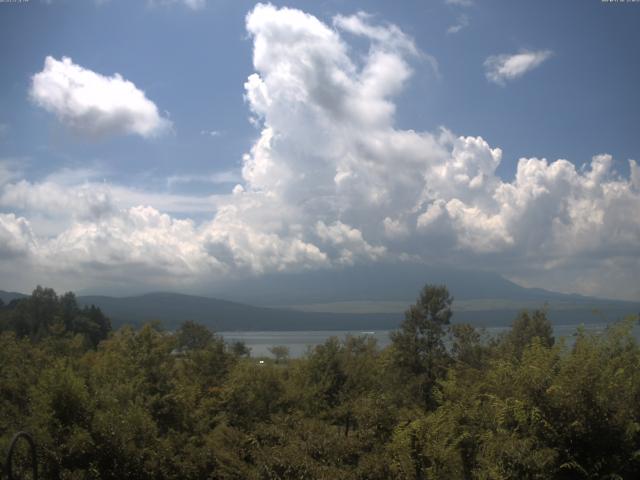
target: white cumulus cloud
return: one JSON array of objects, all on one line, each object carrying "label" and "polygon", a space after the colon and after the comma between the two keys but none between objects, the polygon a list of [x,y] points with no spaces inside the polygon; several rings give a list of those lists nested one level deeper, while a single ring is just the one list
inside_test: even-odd
[{"label": "white cumulus cloud", "polygon": [[474,2],[472,1],[474,0],[445,0],[445,3],[451,5],[459,6],[464,7],[472,6]]},{"label": "white cumulus cloud", "polygon": [[36,241],[28,222],[25,218],[17,216],[13,214],[4,214],[0,213],[0,259],[7,257],[21,256],[26,255],[32,251],[36,246]]},{"label": "white cumulus cloud", "polygon": [[459,32],[465,28],[469,26],[469,17],[466,15],[460,15],[457,19],[456,23],[447,28],[447,33],[452,34],[458,33]]},{"label": "white cumulus cloud", "polygon": [[30,97],[35,104],[54,114],[63,124],[80,133],[96,137],[121,134],[135,134],[144,137],[150,137],[164,132],[172,125],[169,120],[161,116],[156,105],[133,83],[125,79],[118,72],[112,76],[105,76],[75,64],[69,57],[63,57],[60,61],[48,55],[45,61],[43,70],[33,76],[30,91]]},{"label": "white cumulus cloud", "polygon": [[507,82],[518,78],[541,65],[545,61],[552,56],[551,50],[541,50],[539,51],[525,51],[515,54],[506,54],[496,55],[488,57],[484,63],[485,70],[485,74],[488,80],[499,85],[503,85]]},{"label": "white cumulus cloud", "polygon": [[148,3],[152,5],[160,4],[160,5],[164,4],[168,5],[173,4],[181,4],[193,10],[200,10],[206,6],[207,0],[148,0]]},{"label": "white cumulus cloud", "polygon": [[[0,207],[18,210],[23,217],[3,217],[2,239],[37,264],[77,272],[91,272],[92,278],[117,278],[128,282],[138,271],[161,283],[168,278],[204,283],[221,276],[313,269],[383,261],[433,262],[488,269],[517,278],[523,283],[605,296],[634,297],[640,256],[640,175],[637,163],[631,160],[628,179],[616,174],[610,155],[596,155],[581,169],[565,159],[520,158],[514,179],[502,179],[497,173],[502,160],[502,150],[478,136],[457,135],[444,128],[431,133],[396,128],[394,97],[401,93],[412,72],[409,61],[416,58],[412,40],[393,25],[378,25],[367,14],[334,18],[333,27],[302,11],[259,4],[246,16],[246,27],[253,41],[253,72],[245,84],[245,99],[260,130],[259,137],[242,161],[242,176],[230,194],[210,202],[211,217],[200,222],[168,212],[162,196],[136,196],[115,184],[103,192],[89,182],[89,192],[80,184],[63,195],[62,180],[51,177],[39,183],[10,179],[0,198]],[[46,197],[75,212],[57,233],[35,238],[29,223],[37,211],[46,211]],[[363,35],[371,44],[364,58],[356,58],[344,33]],[[125,203],[115,201],[118,195],[127,199]]]},{"label": "white cumulus cloud", "polygon": [[186,6],[192,9],[197,10],[203,8],[206,4],[206,0],[181,0]]},{"label": "white cumulus cloud", "polygon": [[334,17],[333,22],[334,26],[344,31],[352,34],[366,37],[378,43],[378,47],[388,47],[394,50],[403,49],[416,55],[418,51],[413,40],[393,24],[381,26],[375,25],[371,23],[372,17],[364,12],[358,12],[357,14],[349,16],[338,15]]},{"label": "white cumulus cloud", "polygon": [[134,275],[154,273],[160,276],[169,274],[180,277],[186,275],[191,276],[217,267],[217,262],[205,252],[196,227],[193,221],[176,219],[162,213],[151,207],[138,206],[116,212],[106,217],[87,221],[77,222],[57,236],[46,243],[39,253],[43,256],[42,261],[53,263],[56,268],[85,271],[118,270]]}]

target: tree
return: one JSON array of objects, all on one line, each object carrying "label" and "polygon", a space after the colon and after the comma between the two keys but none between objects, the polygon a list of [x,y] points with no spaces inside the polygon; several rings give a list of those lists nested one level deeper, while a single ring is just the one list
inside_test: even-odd
[{"label": "tree", "polygon": [[469,324],[458,324],[451,327],[452,342],[451,352],[455,360],[461,364],[476,369],[482,368],[486,359],[488,353],[488,349],[482,342],[482,338],[481,333]]},{"label": "tree", "polygon": [[449,325],[452,314],[451,307],[453,300],[445,286],[427,284],[422,290],[416,303],[405,312],[405,319],[401,325],[400,330],[392,333],[391,338],[394,350],[394,362],[401,372],[405,373],[406,380],[412,383],[415,394],[424,401],[426,406],[433,406],[433,400],[432,389],[437,379],[442,378],[446,369],[448,358],[443,339],[445,333],[444,326]]},{"label": "tree", "polygon": [[242,341],[238,340],[231,343],[230,348],[233,354],[238,357],[250,357],[250,348],[246,346],[246,344]]},{"label": "tree", "polygon": [[31,413],[29,420],[30,428],[38,442],[42,456],[45,478],[72,478],[89,467],[95,451],[90,432],[92,420],[92,399],[84,379],[62,360],[55,362],[42,371],[37,382],[30,391]]},{"label": "tree", "polygon": [[186,321],[181,326],[177,332],[177,347],[182,350],[198,350],[205,349],[213,340],[214,336],[208,328],[203,325],[190,321]]},{"label": "tree", "polygon": [[535,310],[531,315],[526,311],[522,312],[514,321],[511,329],[507,335],[502,339],[503,347],[512,352],[518,358],[520,358],[525,348],[531,344],[534,338],[538,338],[543,346],[548,347],[552,347],[555,341],[553,334],[553,329],[546,315],[546,312],[542,310]]},{"label": "tree", "polygon": [[71,332],[83,334],[94,348],[103,340],[107,338],[111,328],[110,320],[106,317],[98,307],[92,305],[81,309],[73,319],[71,325]]},{"label": "tree", "polygon": [[248,428],[259,422],[268,421],[270,416],[284,408],[284,376],[280,368],[276,368],[272,363],[258,364],[248,361],[243,361],[235,365],[230,373],[223,392],[223,400],[230,424],[235,427]]},{"label": "tree", "polygon": [[70,334],[83,334],[88,344],[95,348],[101,340],[106,339],[111,329],[110,321],[99,308],[93,305],[80,308],[77,303],[76,296],[70,291],[59,297],[53,289],[38,286],[29,297],[12,301],[3,313],[2,328],[14,331],[18,337],[28,337],[35,340],[51,336],[58,337],[64,337]]},{"label": "tree", "polygon": [[12,313],[10,321],[11,328],[20,337],[42,338],[48,334],[49,326],[53,324],[59,311],[58,298],[53,289],[37,286],[30,297],[22,299],[18,302]]},{"label": "tree", "polygon": [[269,351],[275,358],[276,363],[281,363],[287,360],[289,356],[289,348],[285,346],[274,346],[270,348],[269,347]]},{"label": "tree", "polygon": [[59,315],[64,324],[65,330],[70,331],[74,328],[74,320],[78,315],[80,310],[78,306],[75,294],[71,292],[68,292],[58,298],[58,309]]}]

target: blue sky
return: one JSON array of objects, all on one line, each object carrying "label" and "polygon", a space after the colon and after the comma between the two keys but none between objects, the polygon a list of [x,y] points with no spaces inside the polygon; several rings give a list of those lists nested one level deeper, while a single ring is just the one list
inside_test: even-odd
[{"label": "blue sky", "polygon": [[[246,33],[243,19],[256,2],[210,1],[199,11],[178,4],[153,6],[144,1],[126,2],[115,0],[100,4],[60,0],[45,5],[32,0],[29,4],[2,6],[1,53],[5,63],[1,77],[1,121],[12,128],[2,147],[5,156],[31,157],[35,176],[64,165],[86,164],[87,157],[106,162],[126,181],[134,174],[153,172],[159,177],[182,173],[238,169],[242,155],[256,136],[243,99],[243,83],[252,70],[251,59],[252,44]],[[337,13],[350,14],[364,9],[384,22],[395,23],[415,39],[417,45],[437,59],[441,77],[436,77],[427,62],[415,62],[416,73],[398,102],[398,127],[428,130],[444,125],[456,132],[481,136],[505,151],[501,174],[507,178],[514,175],[516,160],[522,156],[565,158],[580,165],[601,151],[613,154],[620,170],[628,173],[626,158],[638,158],[640,139],[636,129],[640,122],[640,61],[633,45],[640,44],[640,9],[636,5],[604,4],[598,1],[538,2],[479,2],[469,7],[446,5],[444,1],[390,2],[277,2],[273,4],[300,8],[328,21]],[[57,129],[54,119],[27,102],[30,75],[41,70],[45,56],[70,57],[79,64],[106,75],[118,72],[137,83],[160,108],[169,112],[175,125],[175,134],[150,142],[125,137],[85,143]],[[482,64],[487,57],[496,53],[513,52],[523,49],[553,49],[554,55],[544,66],[503,89],[485,80]],[[469,26],[454,35],[446,32],[462,14],[469,17]],[[202,130],[221,132],[217,137],[202,135]],[[54,150],[43,153],[38,147]]]},{"label": "blue sky", "polygon": [[[257,275],[271,271],[342,267],[357,263],[417,259],[495,270],[525,285],[598,295],[637,299],[638,228],[638,192],[628,160],[640,158],[640,61],[640,4],[588,1],[313,1],[273,2],[274,8],[256,12],[254,2],[216,0],[186,1],[31,1],[18,4],[0,3],[0,54],[4,64],[0,76],[0,210],[5,216],[4,253],[0,256],[2,273],[20,272],[0,288],[24,288],[51,278],[72,289],[81,277],[91,278],[94,289],[134,277],[135,289],[166,287],[163,278],[174,275],[201,292],[224,275]],[[356,77],[368,67],[406,66],[406,79],[361,101],[365,104],[378,101],[392,106],[393,113],[372,125],[369,147],[352,146],[358,135],[369,136],[359,120],[346,122],[338,131],[351,136],[327,151],[315,151],[312,145],[332,142],[336,135],[315,110],[303,114],[285,94],[264,109],[244,84],[256,72],[272,92],[286,91],[299,83],[277,83],[279,73],[268,62],[290,68],[297,61],[274,51],[299,37],[288,38],[289,23],[314,30],[297,17],[285,18],[283,6],[308,14],[339,39],[318,54],[312,41],[298,52],[327,56],[319,64]],[[119,74],[158,109],[146,134],[112,122],[107,130],[59,103],[47,103],[48,93],[35,92],[34,75],[45,72],[47,56],[107,78]],[[515,183],[520,158],[548,160],[546,164],[531,162],[526,173],[539,168],[550,193],[547,199],[522,200],[522,211],[510,212],[507,205],[529,188]],[[432,153],[415,154],[424,185],[415,185],[413,199],[399,199],[400,187],[380,183],[418,149]],[[369,149],[407,131],[431,134],[424,144],[376,157]],[[289,212],[299,200],[291,179],[317,176],[313,208]],[[148,210],[139,231],[126,211],[150,206],[168,224],[167,230],[150,232]],[[381,187],[375,196],[355,195],[363,185],[354,184],[345,198],[337,177],[346,172]],[[593,170],[592,157],[604,153],[607,173],[596,181],[610,186],[594,194],[585,173]],[[456,182],[472,171],[484,175],[483,197],[470,177],[465,193]],[[46,195],[59,199],[70,193],[68,212],[50,211]],[[79,213],[73,209],[102,185],[104,195]],[[270,50],[261,65],[251,56],[260,37]],[[195,244],[171,244],[175,229],[198,238]],[[430,182],[444,167],[452,182],[429,189]],[[108,251],[113,240],[118,246],[111,254],[93,260],[77,252]],[[338,151],[350,158],[364,152],[358,167],[335,160]],[[380,202],[385,216],[373,219],[366,204]],[[309,119],[308,129],[282,119],[290,109],[292,119]],[[456,147],[454,138],[482,138],[486,146],[465,141]],[[345,66],[333,48],[344,48],[351,66]],[[110,217],[91,217],[96,201]],[[295,82],[306,81],[323,72],[308,70]],[[551,163],[563,158],[577,166],[573,174],[562,164]],[[379,63],[375,53],[386,54],[398,64]],[[365,179],[379,164],[390,171]],[[177,266],[166,256],[177,249],[181,260]],[[259,147],[271,141],[269,163]],[[499,147],[499,161],[483,157]],[[247,27],[248,12],[254,12],[255,28]],[[88,232],[98,233],[91,245],[84,244]],[[595,208],[601,215],[594,223],[587,213]],[[53,266],[53,258],[64,258],[64,267]],[[269,246],[250,243],[270,237]],[[609,240],[605,231],[613,229],[618,237]],[[245,196],[230,193],[239,184]],[[528,230],[549,233],[539,239]],[[269,179],[253,176],[257,168]],[[219,213],[234,210],[235,219]],[[343,91],[363,88],[364,81]],[[610,192],[625,190],[624,199]],[[144,252],[154,261],[145,265]],[[301,109],[314,103],[307,97]],[[245,203],[260,203],[257,211]],[[333,202],[319,201],[332,194]],[[482,226],[470,219],[484,218]],[[442,126],[451,138],[442,138]],[[131,110],[129,120],[140,118]]]}]

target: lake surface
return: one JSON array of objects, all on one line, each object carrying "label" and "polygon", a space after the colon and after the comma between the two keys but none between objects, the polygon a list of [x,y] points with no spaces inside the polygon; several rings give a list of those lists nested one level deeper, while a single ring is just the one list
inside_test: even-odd
[{"label": "lake surface", "polygon": [[[250,348],[252,357],[271,357],[270,348],[276,346],[284,346],[289,348],[290,356],[294,358],[303,356],[308,349],[323,343],[329,338],[334,336],[343,339],[348,335],[357,336],[367,335],[376,339],[379,347],[384,348],[391,343],[389,336],[391,330],[381,330],[376,332],[353,331],[295,331],[235,332],[218,332],[227,342],[242,341]],[[557,325],[553,327],[556,339],[565,337],[568,345],[572,343],[573,335],[579,325]],[[607,324],[587,324],[583,326],[586,332],[600,333],[606,329]],[[488,327],[484,329],[487,335],[492,336],[497,335],[510,329],[510,327]],[[636,338],[640,338],[640,332],[637,326],[634,331]]]}]

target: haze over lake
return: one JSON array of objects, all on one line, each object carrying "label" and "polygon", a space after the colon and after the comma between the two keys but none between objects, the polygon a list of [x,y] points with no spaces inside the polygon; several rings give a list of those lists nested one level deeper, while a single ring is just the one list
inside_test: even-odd
[{"label": "haze over lake", "polygon": [[[379,347],[383,348],[389,346],[391,342],[389,336],[391,330],[369,332],[357,331],[275,331],[261,332],[257,331],[247,332],[218,332],[227,342],[242,341],[251,351],[251,357],[273,357],[269,349],[276,346],[287,346],[291,358],[298,358],[306,354],[308,349],[321,344],[331,337],[342,339],[349,335],[354,336],[369,336],[375,339]],[[574,336],[579,326],[575,324],[571,325],[553,325],[553,333],[557,340],[564,338],[567,345],[572,345],[575,340]],[[587,324],[582,326],[585,332],[592,333],[601,333],[607,328],[607,324],[602,323],[598,324]],[[489,327],[484,330],[487,336],[495,336],[507,331],[511,327]],[[635,327],[634,332],[635,337],[640,339],[640,327]]]}]

